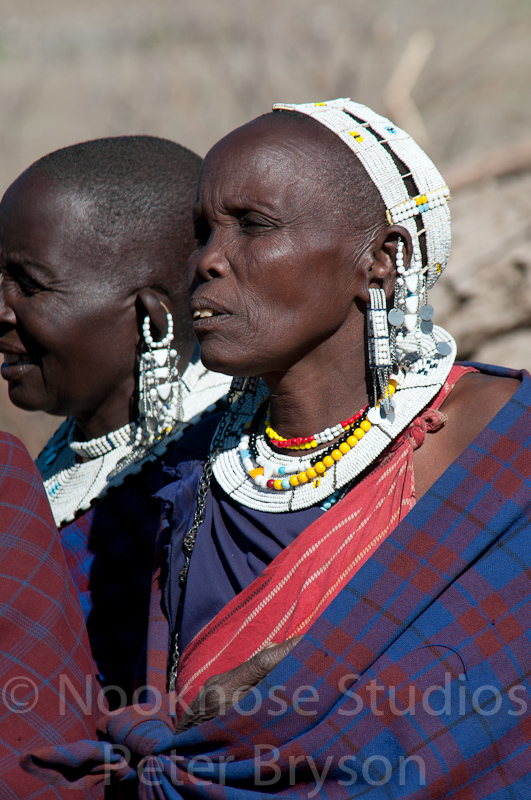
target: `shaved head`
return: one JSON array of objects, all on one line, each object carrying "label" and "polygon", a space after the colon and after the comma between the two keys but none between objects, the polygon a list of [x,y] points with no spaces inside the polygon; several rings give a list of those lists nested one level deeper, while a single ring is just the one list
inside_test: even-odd
[{"label": "shaved head", "polygon": [[301,134],[322,145],[322,159],[318,166],[323,178],[322,188],[326,191],[330,199],[346,217],[350,226],[357,230],[364,230],[371,234],[375,234],[386,225],[385,206],[379,192],[359,160],[343,141],[338,136],[315,120],[308,116],[295,111],[283,110],[268,113],[259,118],[262,123],[281,126],[292,125],[295,129],[299,129]]},{"label": "shaved head", "polygon": [[188,149],[168,140],[149,136],[126,136],[92,140],[61,149],[43,157],[28,168],[7,191],[3,201],[0,222],[2,228],[4,214],[9,208],[10,195],[21,190],[29,180],[39,177],[46,181],[51,193],[68,197],[76,223],[76,244],[80,252],[88,253],[86,263],[96,269],[106,284],[118,285],[132,291],[147,287],[160,289],[171,297],[176,311],[176,328],[191,338],[185,273],[187,260],[194,245],[191,215],[201,163],[201,158]]}]

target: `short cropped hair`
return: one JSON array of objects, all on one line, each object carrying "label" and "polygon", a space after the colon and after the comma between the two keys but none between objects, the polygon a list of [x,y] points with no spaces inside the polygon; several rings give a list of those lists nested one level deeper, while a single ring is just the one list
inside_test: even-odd
[{"label": "short cropped hair", "polygon": [[143,236],[162,231],[169,222],[177,233],[180,226],[191,224],[191,210],[195,196],[202,159],[190,150],[169,140],[151,136],[118,136],[87,141],[57,150],[39,159],[22,174],[22,178],[36,172],[44,172],[60,184],[62,188],[94,202],[89,218],[96,233],[108,240],[116,239],[138,229],[139,224]]},{"label": "short cropped hair", "polygon": [[[96,139],[60,149],[42,157],[28,168],[18,180],[42,172],[63,191],[82,201],[85,207],[87,227],[82,233],[99,245],[108,269],[120,279],[117,265],[121,262],[129,272],[123,279],[145,281],[147,286],[157,286],[172,295],[178,315],[188,319],[188,298],[186,288],[186,262],[194,246],[192,211],[202,159],[190,150],[167,139],[144,135],[134,135]],[[164,261],[173,265],[172,270],[157,270],[157,256],[161,253],[172,256]]]}]

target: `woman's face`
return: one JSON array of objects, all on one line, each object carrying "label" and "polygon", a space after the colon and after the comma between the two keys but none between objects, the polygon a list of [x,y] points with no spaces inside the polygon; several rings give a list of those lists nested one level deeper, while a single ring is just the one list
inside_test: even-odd
[{"label": "woman's face", "polygon": [[15,405],[28,410],[43,410],[51,414],[68,415],[104,433],[127,422],[129,417],[129,400],[134,392],[135,352],[138,337],[134,296],[128,297],[119,280],[101,267],[95,238],[91,241],[84,203],[61,191],[42,173],[18,180],[7,192],[0,207],[1,221],[0,350],[5,355],[0,374],[8,381],[10,398]]},{"label": "woman's face", "polygon": [[194,215],[197,246],[188,264],[194,329],[201,346],[201,358],[208,368],[236,375],[262,375],[284,372],[303,362],[319,368],[319,358],[330,358],[330,342],[337,342],[334,352],[352,353],[346,346],[349,337],[363,338],[363,319],[356,305],[359,277],[355,267],[364,243],[350,229],[322,174],[323,144],[318,130],[311,137],[296,124],[255,121],[232,133],[213,148],[205,158]]}]

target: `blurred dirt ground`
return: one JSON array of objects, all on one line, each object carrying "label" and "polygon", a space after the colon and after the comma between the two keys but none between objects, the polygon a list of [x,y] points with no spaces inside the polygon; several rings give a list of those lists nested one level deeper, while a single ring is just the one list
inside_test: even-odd
[{"label": "blurred dirt ground", "polygon": [[[384,113],[415,135],[456,187],[452,208],[456,241],[448,270],[432,294],[438,321],[455,333],[462,356],[531,368],[531,145],[525,150],[531,139],[531,0],[333,0],[169,0],[0,0],[0,185],[3,190],[32,161],[53,149],[95,137],[143,132],[175,139],[202,154],[230,129],[268,110],[275,101],[302,102],[348,95]],[[0,399],[0,426],[21,436],[34,456],[58,420],[12,409],[2,384]],[[465,171],[479,159],[474,180]],[[517,164],[504,163],[512,153]]]}]

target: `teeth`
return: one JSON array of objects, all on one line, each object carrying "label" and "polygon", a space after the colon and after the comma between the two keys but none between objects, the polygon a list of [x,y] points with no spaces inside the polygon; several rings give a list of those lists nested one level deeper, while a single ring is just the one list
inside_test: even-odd
[{"label": "teeth", "polygon": [[31,357],[27,355],[4,353],[4,362],[10,365],[21,363],[26,363],[31,361]]},{"label": "teeth", "polygon": [[206,318],[214,316],[214,311],[211,309],[202,309],[204,310],[199,310],[194,312],[193,317],[193,319]]}]

